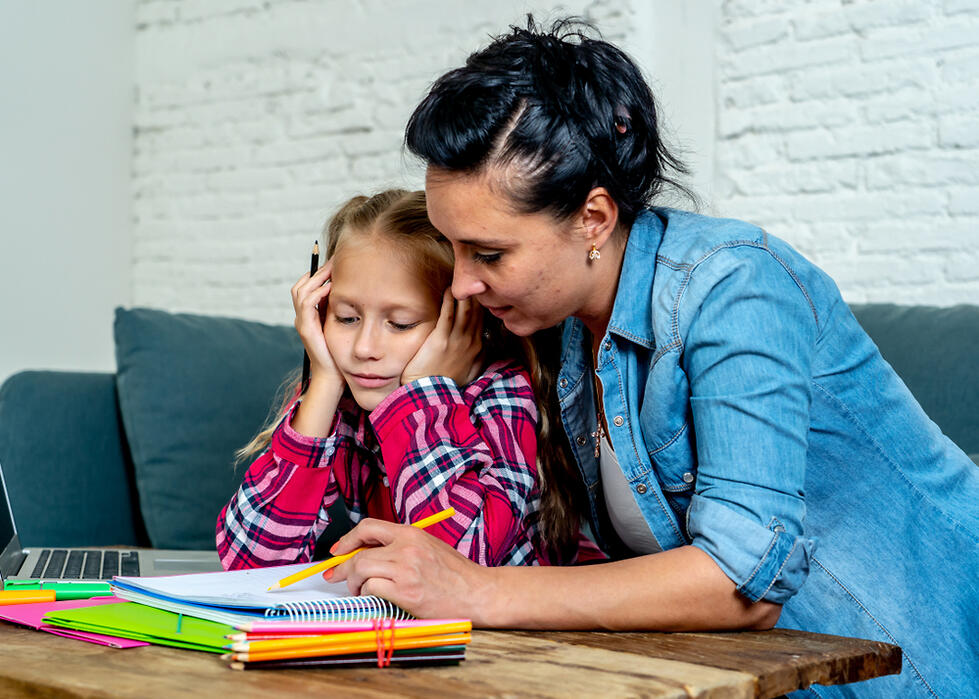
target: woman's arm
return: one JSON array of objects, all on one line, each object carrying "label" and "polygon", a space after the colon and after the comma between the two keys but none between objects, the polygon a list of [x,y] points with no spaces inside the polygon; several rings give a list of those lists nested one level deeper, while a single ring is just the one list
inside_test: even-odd
[{"label": "woman's arm", "polygon": [[537,521],[531,516],[539,498],[536,470],[536,405],[527,373],[514,364],[496,363],[462,391],[452,379],[433,375],[405,384],[371,412],[371,421],[379,439],[396,511],[401,522],[415,521],[448,507],[454,507],[457,515],[427,531],[453,546],[469,558],[484,565],[541,563],[534,545]]},{"label": "woman's arm", "polygon": [[339,540],[331,551],[337,555],[361,546],[373,546],[328,573],[331,581],[346,580],[351,593],[379,595],[418,616],[434,618],[467,617],[483,628],[651,630],[674,631],[771,628],[778,619],[781,606],[767,602],[750,603],[735,591],[735,585],[706,553],[691,546],[617,562],[571,567],[534,567],[512,566],[489,568],[478,566],[432,536],[409,527],[368,518]]}]

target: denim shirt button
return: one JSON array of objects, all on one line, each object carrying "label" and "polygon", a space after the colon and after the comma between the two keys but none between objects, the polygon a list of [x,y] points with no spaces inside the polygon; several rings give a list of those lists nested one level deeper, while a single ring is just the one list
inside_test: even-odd
[{"label": "denim shirt button", "polygon": [[609,341],[606,341],[604,344],[604,348],[607,352],[608,351],[611,349],[612,345],[613,344]]},{"label": "denim shirt button", "polygon": [[620,427],[624,424],[624,420],[622,416],[615,416],[613,420],[614,425]]},{"label": "denim shirt button", "polygon": [[693,474],[689,472],[685,472],[682,476],[682,480],[686,483],[692,483],[694,480],[694,476]]},{"label": "denim shirt button", "polygon": [[647,490],[647,486],[645,484],[641,483],[637,485],[636,489],[639,494],[645,494]]},{"label": "denim shirt button", "polygon": [[569,381],[565,378],[561,378],[559,382],[559,387],[563,388],[567,387]]},{"label": "denim shirt button", "polygon": [[587,439],[583,436],[579,435],[576,439],[576,441],[579,446],[583,446],[587,443]]}]

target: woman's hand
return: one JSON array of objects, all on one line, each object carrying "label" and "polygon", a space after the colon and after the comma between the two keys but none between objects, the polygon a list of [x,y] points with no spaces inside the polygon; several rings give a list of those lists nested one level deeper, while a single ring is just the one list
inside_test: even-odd
[{"label": "woman's hand", "polygon": [[450,290],[446,289],[437,323],[432,332],[403,370],[401,378],[402,385],[418,379],[430,376],[445,376],[454,380],[460,387],[467,384],[478,376],[482,368],[481,355],[482,349],[483,309],[477,302],[469,298],[459,301],[454,300]]},{"label": "woman's hand", "polygon": [[324,573],[322,577],[332,582],[345,580],[352,594],[376,595],[390,601],[419,618],[471,618],[475,626],[487,626],[486,615],[492,569],[479,566],[439,539],[415,527],[368,518],[364,520],[335,543],[330,552],[337,556],[362,546],[369,547],[346,562]]}]

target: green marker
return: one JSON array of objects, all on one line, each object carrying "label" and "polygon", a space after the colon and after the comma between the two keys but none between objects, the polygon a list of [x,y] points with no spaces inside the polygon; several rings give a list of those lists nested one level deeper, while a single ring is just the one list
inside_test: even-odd
[{"label": "green marker", "polygon": [[111,595],[111,588],[109,583],[99,582],[76,582],[64,581],[43,583],[38,580],[4,580],[3,590],[10,591],[53,590],[56,594],[56,600],[60,601],[64,600],[85,599],[93,597]]}]

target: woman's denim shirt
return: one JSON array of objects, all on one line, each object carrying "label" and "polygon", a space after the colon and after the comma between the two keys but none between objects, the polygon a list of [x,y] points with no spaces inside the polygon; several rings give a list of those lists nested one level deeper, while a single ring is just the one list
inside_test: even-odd
[{"label": "woman's denim shirt", "polygon": [[[653,535],[664,550],[692,543],[712,557],[747,599],[784,604],[780,625],[901,642],[910,663],[926,651],[910,651],[921,635],[911,609],[920,608],[925,598],[942,600],[939,647],[952,646],[961,621],[948,615],[976,620],[979,567],[979,470],[926,416],[856,321],[830,278],[782,241],[747,223],[655,208],[640,214],[630,232],[612,315],[596,359],[609,435],[621,468]],[[592,434],[596,429],[589,335],[580,320],[570,318],[564,325],[562,365],[558,381],[562,418],[589,494],[591,526],[600,545],[612,546]],[[967,657],[979,674],[975,652]]]}]

